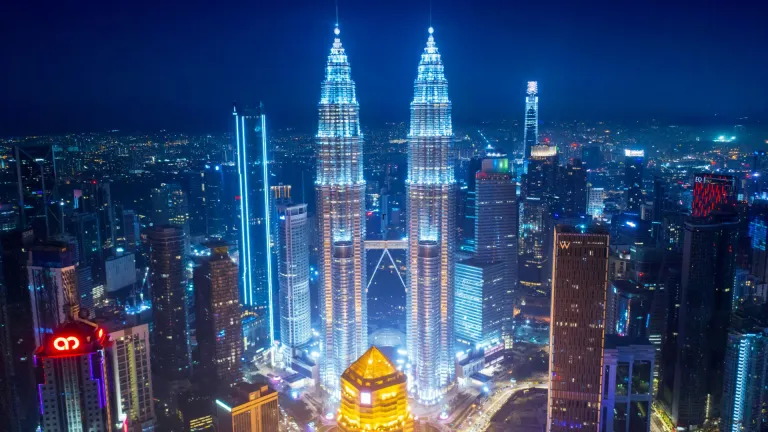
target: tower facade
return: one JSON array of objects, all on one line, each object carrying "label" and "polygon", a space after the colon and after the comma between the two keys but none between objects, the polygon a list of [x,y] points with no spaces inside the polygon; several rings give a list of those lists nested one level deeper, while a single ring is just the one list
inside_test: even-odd
[{"label": "tower facade", "polygon": [[625,175],[624,184],[626,191],[626,210],[633,213],[640,213],[640,209],[643,202],[643,195],[642,191],[644,163],[644,150],[637,150],[625,149]]},{"label": "tower facade", "polygon": [[151,369],[150,364],[150,333],[148,324],[142,324],[135,326],[128,326],[121,329],[110,329],[109,340],[112,342],[106,351],[114,372],[111,384],[115,396],[114,401],[116,405],[115,411],[118,419],[125,415],[130,431],[142,431],[150,428],[155,422],[155,418]]},{"label": "tower facade", "polygon": [[44,342],[34,353],[42,381],[38,384],[42,430],[54,432],[81,431],[109,431],[118,419],[111,418],[110,401],[112,401],[109,384],[108,363],[105,358],[104,349],[111,343],[103,329],[98,329],[82,322],[68,322],[54,329],[52,334],[46,335]]},{"label": "tower facade", "polygon": [[707,173],[694,174],[694,182],[692,208],[691,215],[694,217],[705,217],[715,210],[721,205],[734,203],[735,183],[733,176]]},{"label": "tower facade", "polygon": [[555,229],[555,240],[552,254],[554,259],[550,339],[550,379],[548,401],[547,432],[554,432],[581,429],[595,432],[599,431],[603,367],[604,326],[606,309],[609,234],[598,231],[581,232],[570,226],[558,225]]},{"label": "tower facade", "polygon": [[524,135],[524,155],[526,167],[531,153],[531,149],[538,144],[538,86],[537,81],[529,81],[527,84],[527,93],[525,101]]},{"label": "tower facade", "polygon": [[207,370],[209,376],[215,376],[219,383],[230,386],[241,380],[240,364],[243,348],[241,319],[238,290],[238,265],[230,258],[227,244],[217,243],[209,246],[211,250],[211,256],[204,259],[194,271],[194,284],[196,296],[196,311],[197,339],[199,344],[201,357],[201,366]]},{"label": "tower facade", "polygon": [[310,341],[312,336],[309,279],[309,236],[306,204],[290,205],[281,205],[277,207],[278,221],[279,254],[278,261],[279,283],[280,337],[281,343],[290,350],[300,347]]},{"label": "tower facade", "polygon": [[454,148],[451,113],[451,103],[448,97],[448,85],[444,73],[444,67],[430,28],[430,34],[419,64],[411,110],[408,159],[407,196],[408,226],[408,274],[406,299],[407,327],[407,343],[418,400],[426,403],[437,402],[454,378],[453,296],[454,272],[456,186],[454,176]]},{"label": "tower facade", "polygon": [[327,64],[325,79],[321,86],[321,97],[318,107],[319,116],[316,151],[317,166],[316,191],[320,269],[320,282],[319,297],[321,313],[321,333],[323,349],[320,378],[327,389],[334,390],[338,388],[338,377],[354,360],[364,353],[368,346],[367,315],[366,273],[364,246],[365,232],[365,185],[362,162],[362,138],[359,121],[359,106],[347,56],[340,40],[338,26]]},{"label": "tower facade", "polygon": [[186,301],[186,278],[183,258],[185,243],[185,236],[181,227],[169,225],[162,225],[151,228],[148,232],[150,251],[149,278],[152,295],[153,334],[154,340],[152,369],[156,371],[157,375],[169,381],[183,380],[189,377],[191,366],[191,352],[188,338],[189,328]]},{"label": "tower facade", "polygon": [[272,261],[270,257],[270,244],[269,231],[270,227],[269,196],[269,146],[264,109],[261,104],[257,109],[232,109],[235,122],[235,138],[238,176],[239,218],[240,244],[239,257],[242,282],[241,303],[251,307],[266,317],[267,332],[270,345],[274,340],[274,312],[272,306]]},{"label": "tower facade", "polygon": [[557,147],[546,145],[536,145],[530,151],[530,156],[528,160],[528,170],[524,177],[522,192],[524,198],[521,204],[519,228],[519,236],[518,281],[522,292],[526,294],[533,294],[544,295],[548,294],[550,266],[547,262],[552,239],[552,211],[554,207],[558,165]]},{"label": "tower facade", "polygon": [[27,267],[31,309],[35,340],[37,346],[42,345],[47,334],[64,322],[77,316],[79,312],[79,299],[77,285],[77,272],[71,247],[65,243],[51,242],[45,244],[31,247]]}]

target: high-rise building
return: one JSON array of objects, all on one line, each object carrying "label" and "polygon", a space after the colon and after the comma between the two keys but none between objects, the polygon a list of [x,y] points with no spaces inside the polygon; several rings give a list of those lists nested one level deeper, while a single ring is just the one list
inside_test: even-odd
[{"label": "high-rise building", "polygon": [[523,199],[521,203],[519,224],[518,273],[519,285],[523,293],[545,295],[549,293],[549,264],[547,263],[548,253],[551,247],[552,235],[551,215],[555,204],[555,194],[558,165],[557,147],[546,145],[536,145],[530,151],[530,157],[528,161],[528,170],[524,177],[522,191]]},{"label": "high-rise building", "polygon": [[587,214],[591,216],[595,219],[600,219],[603,217],[604,205],[604,188],[600,187],[594,187],[590,186],[588,189],[587,208]]},{"label": "high-rise building", "polygon": [[633,213],[640,213],[641,206],[644,202],[643,195],[643,175],[645,159],[644,154],[644,150],[635,150],[627,149],[624,151],[625,157],[624,163],[625,167],[624,186],[626,190],[626,211]]},{"label": "high-rise building", "polygon": [[765,309],[757,307],[746,310],[739,310],[735,314],[728,337],[724,366],[723,403],[720,426],[720,432],[760,432],[768,419],[765,413],[765,408],[768,404],[768,394],[765,390],[768,383],[768,330],[765,319]]},{"label": "high-rise building", "polygon": [[184,259],[185,236],[181,227],[168,225],[161,225],[150,228],[147,234],[150,250],[149,274],[148,278],[152,295],[153,339],[152,343],[153,349],[152,368],[156,375],[167,381],[176,381],[188,379],[191,367],[191,352],[188,338],[189,328],[186,304],[186,277]]},{"label": "high-rise building", "polygon": [[677,427],[701,427],[705,421],[718,416],[723,392],[723,370],[735,272],[735,254],[738,237],[738,217],[733,213],[713,212],[706,218],[695,218],[685,224],[681,293],[678,323],[675,371],[671,388],[671,401],[667,401],[671,409],[671,416]]},{"label": "high-rise building", "polygon": [[30,251],[27,266],[31,306],[36,346],[43,345],[44,336],[69,319],[77,317],[80,309],[77,282],[77,274],[73,257],[73,252],[66,243],[51,242],[41,245],[33,246]]},{"label": "high-rise building", "polygon": [[137,216],[134,210],[124,209],[122,213],[122,222],[121,226],[122,228],[123,246],[126,251],[131,252],[136,252],[140,244],[141,239],[139,232],[139,224]]},{"label": "high-rise building", "polygon": [[523,173],[527,173],[527,168],[528,158],[530,157],[532,148],[538,144],[538,86],[537,81],[529,81],[527,84],[527,93],[525,101],[524,136],[523,142],[524,146],[523,152],[526,168]]},{"label": "high-rise building", "polygon": [[266,317],[267,342],[270,347],[274,339],[274,317],[272,291],[273,274],[270,256],[270,237],[271,215],[269,209],[269,145],[264,107],[260,104],[257,109],[233,109],[237,150],[239,218],[240,244],[239,252],[240,274],[243,281],[242,286],[241,303],[252,308]]},{"label": "high-rise building", "polygon": [[201,260],[201,264],[194,269],[194,277],[196,316],[196,336],[200,350],[201,366],[209,377],[215,378],[217,384],[231,385],[241,380],[240,365],[243,350],[241,318],[238,287],[238,265],[229,257],[228,246],[223,243],[209,244],[211,255]]},{"label": "high-rise building", "polygon": [[412,432],[414,428],[413,419],[408,403],[407,376],[402,372],[380,351],[374,345],[349,367],[341,376],[341,404],[337,418],[338,427],[343,432],[382,431]]},{"label": "high-rise building", "polygon": [[693,198],[691,215],[694,217],[707,217],[713,210],[717,210],[719,206],[731,204],[735,203],[735,181],[733,177],[729,175],[725,175],[708,173],[696,173],[694,177]]},{"label": "high-rise building", "polygon": [[406,295],[407,333],[407,346],[413,368],[412,372],[417,399],[426,403],[436,403],[454,379],[453,295],[456,230],[456,183],[454,177],[454,148],[450,101],[448,97],[448,84],[444,74],[444,67],[430,27],[428,40],[419,64],[411,110],[408,159],[407,198],[408,224],[408,273]]},{"label": "high-rise building", "polygon": [[587,194],[586,171],[580,159],[574,159],[565,166],[559,168],[559,177],[557,181],[557,202],[556,211],[569,216],[586,214],[587,210]]},{"label": "high-rise building", "polygon": [[135,432],[143,432],[151,429],[154,425],[156,420],[154,406],[150,356],[150,333],[148,324],[142,324],[134,326],[114,325],[105,325],[109,333],[109,339],[112,343],[106,350],[114,372],[109,385],[114,395],[114,411],[118,419],[125,418],[128,425],[128,430]]},{"label": "high-rise building", "polygon": [[278,393],[274,390],[265,385],[241,383],[226,391],[224,395],[215,401],[216,406],[215,423],[217,431],[236,432],[270,432],[279,430],[280,414],[278,404]]},{"label": "high-rise building", "polygon": [[111,187],[110,182],[103,182],[95,180],[91,180],[83,183],[82,196],[82,208],[84,212],[89,212],[94,214],[98,217],[100,234],[100,239],[102,243],[101,247],[109,254],[113,253],[116,245],[116,236],[117,222],[115,218],[114,206],[112,202]]},{"label": "high-rise building", "polygon": [[279,225],[277,234],[279,249],[278,265],[279,281],[280,339],[288,354],[309,342],[312,336],[309,279],[309,247],[307,209],[306,203],[296,205],[281,205],[277,207]]},{"label": "high-rise building", "polygon": [[320,284],[319,294],[322,342],[325,352],[322,356],[321,377],[324,386],[331,390],[338,389],[338,377],[354,360],[364,353],[368,345],[367,318],[366,270],[364,246],[365,234],[365,182],[363,178],[362,151],[363,142],[359,122],[359,106],[347,56],[339,38],[339,30],[336,26],[334,42],[329,55],[318,108],[319,118],[316,142],[317,176],[315,181],[318,229]]},{"label": "high-rise building", "polygon": [[0,246],[2,253],[0,288],[0,429],[15,432],[31,431],[38,425],[39,414],[32,356],[28,355],[36,349],[33,317],[27,277],[28,248],[34,240],[33,230],[29,229],[24,231],[18,230],[0,234]]},{"label": "high-rise building", "polygon": [[455,337],[457,342],[464,347],[472,349],[496,343],[502,340],[502,331],[505,327],[507,314],[511,319],[512,311],[506,297],[506,291],[507,285],[505,279],[508,272],[504,262],[483,261],[476,258],[471,258],[456,263],[455,278]]},{"label": "high-rise building", "polygon": [[599,431],[602,388],[604,328],[606,309],[609,235],[594,228],[582,231],[570,226],[558,225],[555,229],[554,245],[552,254],[554,258],[550,342],[550,382],[549,386],[547,431],[551,432],[581,429],[595,432]]},{"label": "high-rise building", "polygon": [[224,183],[225,185],[225,172],[220,165],[206,165],[203,175],[204,194],[205,204],[205,216],[206,232],[207,236],[221,238],[227,233],[227,227],[232,224],[227,222],[230,213],[227,213]]},{"label": "high-rise building", "polygon": [[100,224],[99,219],[95,213],[77,213],[67,220],[67,232],[74,237],[77,250],[76,252],[77,262],[82,266],[88,266],[94,269],[95,276],[98,280],[102,275],[101,267],[103,266],[104,252],[101,246],[102,244]]},{"label": "high-rise building", "polygon": [[650,432],[653,396],[654,347],[647,339],[631,337],[621,337],[614,335],[606,335],[603,362],[603,381],[601,401],[601,430],[608,431]]},{"label": "high-rise building", "polygon": [[34,353],[41,380],[38,386],[41,418],[40,425],[42,430],[49,432],[86,431],[109,431],[119,419],[111,417],[110,403],[112,399],[109,383],[109,370],[111,366],[105,357],[104,349],[111,344],[104,329],[73,320],[55,328],[51,334],[46,334],[43,342]]}]

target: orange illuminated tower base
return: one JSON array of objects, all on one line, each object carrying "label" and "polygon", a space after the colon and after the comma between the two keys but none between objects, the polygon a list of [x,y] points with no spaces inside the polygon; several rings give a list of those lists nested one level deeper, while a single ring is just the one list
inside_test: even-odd
[{"label": "orange illuminated tower base", "polygon": [[407,376],[397,369],[391,361],[375,347],[371,348],[352,364],[341,376],[341,404],[337,419],[340,430],[344,432],[371,431],[414,432],[413,418],[407,401]]}]

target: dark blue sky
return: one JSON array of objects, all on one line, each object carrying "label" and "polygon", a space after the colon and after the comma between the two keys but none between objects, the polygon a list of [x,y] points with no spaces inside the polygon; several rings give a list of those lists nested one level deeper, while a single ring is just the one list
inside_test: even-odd
[{"label": "dark blue sky", "polygon": [[[128,130],[224,131],[228,126],[232,101],[249,102],[264,101],[274,123],[312,129],[325,60],[332,41],[334,17],[333,0],[253,0],[240,2],[188,0],[8,1],[0,12],[0,134],[98,131],[113,128]],[[434,0],[433,17],[436,39],[444,59],[457,122],[521,117],[525,80],[539,80],[542,119],[676,119],[707,116],[768,116],[768,11],[764,2],[735,0],[667,1],[590,1]],[[349,56],[361,106],[362,122],[373,125],[384,121],[406,120],[417,64],[428,33],[429,0],[340,0],[341,37]]]}]

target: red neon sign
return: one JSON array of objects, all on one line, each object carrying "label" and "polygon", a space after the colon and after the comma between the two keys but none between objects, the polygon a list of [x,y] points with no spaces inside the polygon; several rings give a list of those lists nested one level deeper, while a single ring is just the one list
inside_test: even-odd
[{"label": "red neon sign", "polygon": [[80,344],[80,340],[73,336],[68,337],[59,337],[53,340],[53,345],[55,349],[61,351],[65,351],[74,350],[78,348]]}]

